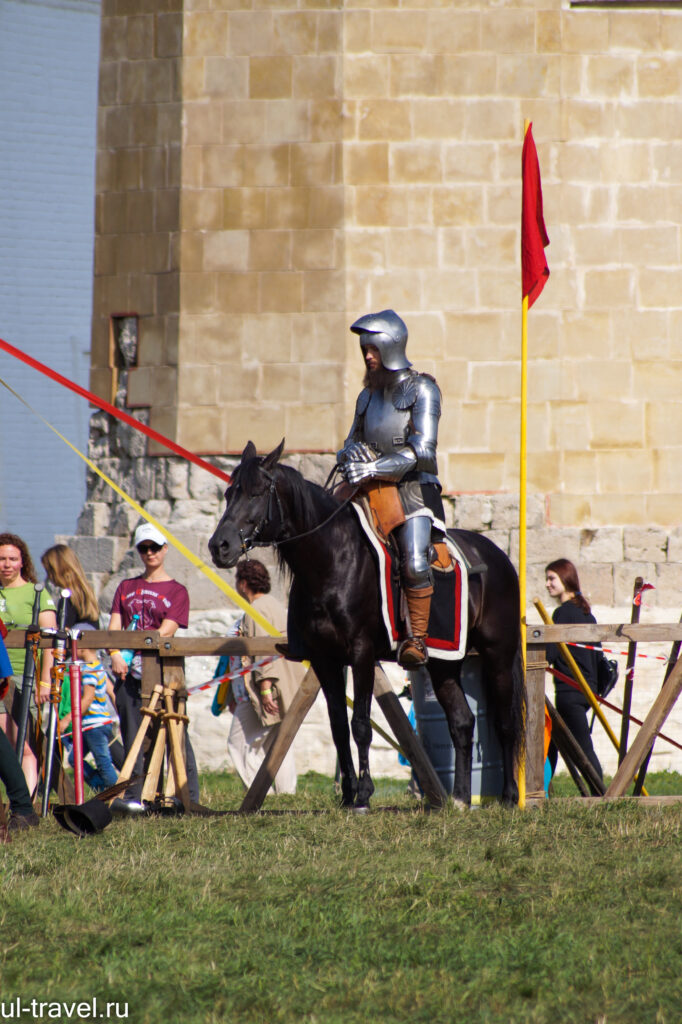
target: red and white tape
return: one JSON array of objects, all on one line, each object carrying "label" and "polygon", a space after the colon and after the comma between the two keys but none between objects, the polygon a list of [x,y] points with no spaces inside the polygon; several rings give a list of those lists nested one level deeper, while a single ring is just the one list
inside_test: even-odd
[{"label": "red and white tape", "polygon": [[[606,653],[621,656],[627,656],[629,652],[626,650],[617,650],[605,647],[597,647],[594,645],[590,645],[573,642],[567,642],[567,646],[580,648],[590,650],[600,650]],[[669,661],[668,657],[664,655],[652,655],[637,652],[635,657],[646,659],[657,660],[665,662]]]},{"label": "red and white tape", "polygon": [[281,656],[273,656],[262,659],[257,659],[253,664],[227,674],[214,678],[207,682],[202,684],[196,684],[187,688],[187,694],[191,694],[209,689],[226,681],[234,679],[250,674],[253,670],[273,662],[279,660]]}]

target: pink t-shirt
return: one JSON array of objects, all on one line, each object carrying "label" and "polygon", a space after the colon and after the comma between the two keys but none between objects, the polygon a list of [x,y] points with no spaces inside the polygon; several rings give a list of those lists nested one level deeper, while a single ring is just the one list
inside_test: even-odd
[{"label": "pink t-shirt", "polygon": [[145,580],[142,576],[121,581],[117,589],[112,604],[111,612],[121,614],[122,628],[126,629],[135,613],[139,615],[138,629],[153,630],[158,629],[164,619],[171,619],[183,628],[187,628],[189,613],[189,597],[187,589],[181,584],[174,580],[158,582]]}]

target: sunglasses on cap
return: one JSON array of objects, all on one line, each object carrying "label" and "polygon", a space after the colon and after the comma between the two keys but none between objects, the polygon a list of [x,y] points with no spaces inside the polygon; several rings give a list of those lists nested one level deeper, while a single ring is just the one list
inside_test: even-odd
[{"label": "sunglasses on cap", "polygon": [[161,550],[162,546],[164,546],[153,542],[146,542],[138,545],[137,549],[140,554],[155,553]]}]

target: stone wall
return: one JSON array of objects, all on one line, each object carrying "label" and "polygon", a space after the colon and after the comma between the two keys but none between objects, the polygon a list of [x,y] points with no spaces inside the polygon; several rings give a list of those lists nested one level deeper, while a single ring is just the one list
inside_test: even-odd
[{"label": "stone wall", "polygon": [[562,527],[678,526],[682,417],[677,399],[682,381],[682,315],[679,223],[682,11],[672,6],[609,5],[568,9],[558,1],[356,3],[330,8],[325,0],[277,0],[264,6],[207,0],[148,0],[140,10],[103,0],[92,386],[106,396],[111,386],[108,316],[126,310],[140,316],[139,361],[129,374],[128,405],[149,408],[152,425],[197,452],[238,452],[250,436],[263,451],[286,437],[290,451],[334,451],[344,436],[362,371],[349,324],[359,313],[392,305],[411,328],[410,354],[418,366],[436,374],[445,395],[440,444],[443,481],[448,492],[515,494],[518,488],[520,155],[524,118],[533,119],[543,177],[551,278],[529,318],[529,489],[545,503],[548,522]]}]

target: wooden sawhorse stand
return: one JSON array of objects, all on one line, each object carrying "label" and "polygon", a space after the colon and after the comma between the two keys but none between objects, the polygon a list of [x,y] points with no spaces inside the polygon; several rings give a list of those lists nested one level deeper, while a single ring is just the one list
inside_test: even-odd
[{"label": "wooden sawhorse stand", "polygon": [[[150,731],[150,748],[141,797],[142,801],[159,806],[170,806],[179,799],[186,813],[192,810],[187,777],[185,750],[185,729],[189,720],[186,714],[186,692],[184,686],[184,658],[163,658],[163,668],[160,661],[152,652],[143,655],[143,674],[142,681],[143,703],[148,692],[148,702],[141,710],[143,720],[119,775],[119,784],[130,780],[139,754]],[[168,760],[165,784],[161,784],[164,760]]]}]

